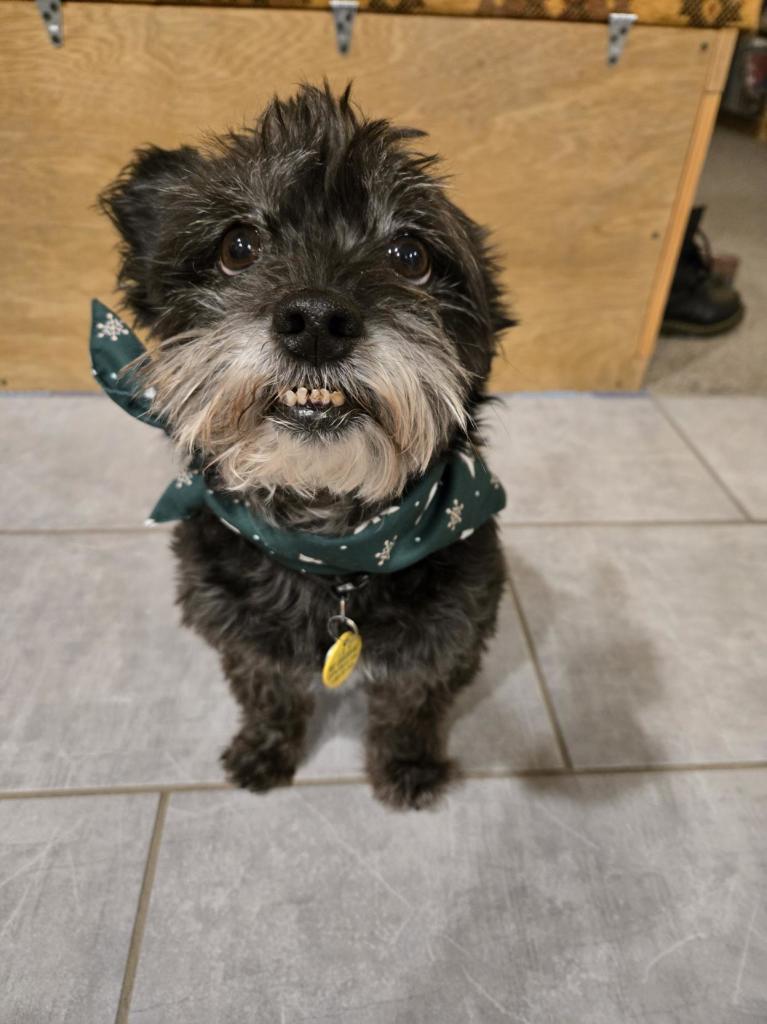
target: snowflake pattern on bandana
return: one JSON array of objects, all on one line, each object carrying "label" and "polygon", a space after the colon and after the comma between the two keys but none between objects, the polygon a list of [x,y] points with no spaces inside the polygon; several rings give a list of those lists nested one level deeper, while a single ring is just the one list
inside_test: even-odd
[{"label": "snowflake pattern on bandana", "polygon": [[193,476],[198,474],[193,474],[188,468],[181,471],[177,476],[175,482],[175,486],[179,489],[184,486],[190,486],[193,482]]},{"label": "snowflake pattern on bandana", "polygon": [[458,501],[458,499],[454,499],[451,505],[446,508],[445,512],[448,518],[448,529],[455,530],[461,523],[463,519],[464,504]]},{"label": "snowflake pattern on bandana", "polygon": [[395,536],[389,539],[385,540],[381,551],[375,553],[376,561],[379,567],[380,567],[387,563],[391,557],[395,545],[398,538],[396,534]]},{"label": "snowflake pattern on bandana", "polygon": [[120,336],[126,336],[130,334],[129,329],[113,313],[109,312],[106,316],[106,320],[96,324],[99,339],[107,337],[113,342],[117,342]]}]

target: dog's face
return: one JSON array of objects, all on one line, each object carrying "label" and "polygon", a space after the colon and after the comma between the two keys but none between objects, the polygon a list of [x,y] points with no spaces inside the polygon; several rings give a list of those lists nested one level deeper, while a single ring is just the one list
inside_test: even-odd
[{"label": "dog's face", "polygon": [[338,100],[328,91],[304,86],[293,101],[273,101],[252,131],[217,138],[209,151],[144,149],[101,199],[124,239],[120,281],[131,309],[156,340],[143,379],[155,390],[154,411],[166,418],[181,449],[201,454],[228,489],[292,487],[303,499],[325,490],[373,503],[400,492],[409,476],[422,472],[457,432],[465,432],[490,368],[497,331],[506,325],[482,231],[449,201],[439,181],[429,173],[434,159],[412,152],[408,142],[422,133],[362,119],[349,104],[348,92]]}]

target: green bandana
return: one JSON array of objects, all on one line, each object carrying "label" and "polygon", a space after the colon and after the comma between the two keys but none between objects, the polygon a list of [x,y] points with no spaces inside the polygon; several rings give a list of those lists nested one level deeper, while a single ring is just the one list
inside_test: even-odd
[{"label": "green bandana", "polygon": [[[194,464],[169,485],[153,510],[149,524],[189,518],[206,506],[231,530],[266,550],[277,561],[293,570],[328,575],[397,572],[438,550],[466,538],[505,506],[505,492],[478,455],[457,451],[435,463],[425,475],[412,483],[395,502],[347,535],[331,536],[279,529],[253,514],[241,500],[231,494],[211,489],[203,470]],[[93,300],[90,346],[93,375],[109,397],[133,416],[153,426],[165,429],[165,424],[151,414],[152,390],[142,390],[129,364],[145,354],[145,348],[123,322],[100,302]]]}]

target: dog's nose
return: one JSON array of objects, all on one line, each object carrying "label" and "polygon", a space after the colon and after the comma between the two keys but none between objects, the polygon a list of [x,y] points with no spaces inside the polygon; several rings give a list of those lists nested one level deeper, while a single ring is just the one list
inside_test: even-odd
[{"label": "dog's nose", "polygon": [[357,306],[347,298],[326,290],[305,289],[289,295],[279,302],[273,313],[273,331],[283,347],[296,358],[319,364],[323,362],[341,359],[348,354],[363,331],[363,317]]}]

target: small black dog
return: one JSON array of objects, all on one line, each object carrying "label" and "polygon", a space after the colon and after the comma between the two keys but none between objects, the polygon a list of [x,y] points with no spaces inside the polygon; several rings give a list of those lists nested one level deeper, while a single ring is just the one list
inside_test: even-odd
[{"label": "small black dog", "polygon": [[[285,530],[349,538],[387,509],[441,457],[479,445],[475,421],[500,330],[508,326],[483,231],[451,203],[431,171],[436,159],[413,151],[410,143],[424,133],[361,117],[345,93],[338,99],[326,88],[303,86],[293,100],[272,102],[253,129],[217,138],[206,151],[143,149],[102,197],[102,206],[123,236],[120,284],[135,318],[156,340],[142,377],[179,450],[200,459],[209,485],[237,497],[262,519]],[[179,598],[185,620],[217,649],[243,713],[243,727],[221,758],[232,781],[256,792],[290,782],[300,759],[317,673],[328,645],[328,624],[343,594],[364,637],[360,679],[368,697],[367,766],[376,796],[392,806],[421,808],[434,801],[457,771],[445,755],[444,717],[457,691],[472,681],[494,624],[505,574],[494,519],[406,568],[340,580],[283,566],[262,546],[228,530],[206,509],[177,527],[173,545],[180,564]]]}]

